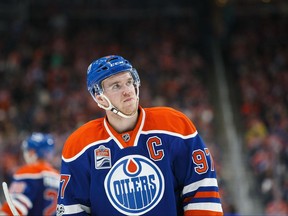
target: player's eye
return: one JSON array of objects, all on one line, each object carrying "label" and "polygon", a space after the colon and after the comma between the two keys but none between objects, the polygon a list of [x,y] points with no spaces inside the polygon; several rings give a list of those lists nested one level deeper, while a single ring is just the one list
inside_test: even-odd
[{"label": "player's eye", "polygon": [[122,87],[117,83],[113,85],[112,84],[112,89],[114,90],[118,90]]},{"label": "player's eye", "polygon": [[133,84],[133,80],[131,79],[132,80],[128,80],[128,82],[126,84],[127,86],[131,86]]}]

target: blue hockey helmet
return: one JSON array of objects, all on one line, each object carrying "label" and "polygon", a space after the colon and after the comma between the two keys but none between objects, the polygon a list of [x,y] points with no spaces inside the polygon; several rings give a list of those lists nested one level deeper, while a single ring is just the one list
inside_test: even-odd
[{"label": "blue hockey helmet", "polygon": [[55,143],[54,139],[51,134],[47,134],[35,132],[31,134],[32,135],[22,142],[22,147],[23,151],[27,151],[31,149],[33,149],[36,153],[39,159],[40,158],[45,158],[46,156],[54,151],[54,147]]},{"label": "blue hockey helmet", "polygon": [[139,88],[140,84],[140,79],[138,74],[135,68],[133,68],[129,61],[120,56],[116,55],[109,55],[111,56],[106,56],[96,60],[92,62],[89,66],[87,70],[87,84],[88,90],[94,99],[95,97],[95,92],[98,96],[99,95],[103,93],[103,89],[101,84],[103,80],[109,77],[125,71],[130,72],[132,77],[134,81],[134,86]]}]

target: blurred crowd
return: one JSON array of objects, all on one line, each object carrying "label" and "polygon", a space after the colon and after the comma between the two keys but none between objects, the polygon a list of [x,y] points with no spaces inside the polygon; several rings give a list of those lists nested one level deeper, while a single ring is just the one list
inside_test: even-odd
[{"label": "blurred crowd", "polygon": [[228,53],[229,57],[230,73],[234,74],[234,82],[238,84],[240,100],[240,111],[243,118],[244,140],[249,165],[252,169],[257,181],[253,193],[259,193],[265,206],[265,213],[268,215],[288,215],[288,40],[288,20],[283,16],[272,15],[260,17],[252,16],[237,18],[230,39],[229,49]]},{"label": "blurred crowd", "polygon": [[172,18],[168,17],[163,18],[159,17],[131,20],[114,19],[96,20],[90,23],[86,22],[69,22],[63,16],[51,17],[51,19],[32,22],[17,20],[13,21],[8,30],[0,34],[0,160],[1,180],[9,182],[12,174],[18,166],[23,163],[20,146],[23,139],[32,131],[51,132],[56,139],[56,156],[53,162],[55,167],[59,168],[63,143],[69,134],[77,127],[85,122],[105,114],[91,98],[86,87],[86,73],[88,64],[95,59],[108,54],[117,54],[129,59],[138,71],[141,79],[140,103],[142,107],[153,106],[171,106],[184,112],[195,124],[213,155],[218,173],[219,184],[225,212],[233,211],[225,182],[221,175],[221,146],[217,142],[215,136],[214,108],[210,101],[211,96],[207,86],[207,78],[212,72],[207,59],[203,57],[201,46],[201,38],[198,27],[193,17]]}]

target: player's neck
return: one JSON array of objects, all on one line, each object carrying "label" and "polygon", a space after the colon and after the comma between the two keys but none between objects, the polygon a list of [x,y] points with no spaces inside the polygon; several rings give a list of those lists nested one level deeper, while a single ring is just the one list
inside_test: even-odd
[{"label": "player's neck", "polygon": [[116,131],[119,133],[123,133],[124,132],[133,130],[135,126],[137,123],[138,118],[139,114],[138,113],[132,117],[130,118],[125,118],[121,117],[118,115],[111,112],[107,112],[107,118],[109,123],[114,129]]}]

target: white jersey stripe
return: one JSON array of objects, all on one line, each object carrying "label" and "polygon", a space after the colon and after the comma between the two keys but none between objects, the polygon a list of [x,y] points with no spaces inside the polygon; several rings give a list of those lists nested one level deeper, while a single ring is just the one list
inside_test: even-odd
[{"label": "white jersey stripe", "polygon": [[50,177],[59,179],[60,178],[58,173],[47,171],[41,171],[43,172],[35,173],[30,173],[16,174],[13,176],[15,180],[29,179],[42,179],[44,177]]},{"label": "white jersey stripe", "polygon": [[218,184],[216,179],[214,178],[207,178],[203,179],[199,181],[192,183],[188,185],[183,188],[183,195],[194,191],[198,190],[199,187],[218,187]]},{"label": "white jersey stripe", "polygon": [[89,207],[83,205],[77,204],[73,204],[75,205],[65,205],[64,207],[64,211],[63,215],[69,214],[68,215],[72,214],[76,214],[81,212],[85,212],[84,211],[89,214],[91,211]]},{"label": "white jersey stripe", "polygon": [[114,138],[113,139],[121,150],[122,148],[123,150],[123,146],[122,145],[118,140],[109,129],[109,128],[106,122],[106,119],[104,119],[104,125],[106,130],[110,136],[110,137]]},{"label": "white jersey stripe", "polygon": [[74,156],[70,158],[64,158],[62,155],[62,160],[66,162],[70,162],[73,161],[83,154],[86,150],[93,146],[101,144],[104,144],[108,142],[113,138],[110,137],[104,140],[99,140],[95,142],[93,142],[90,144],[86,146],[78,153]]},{"label": "white jersey stripe", "polygon": [[186,135],[182,135],[178,133],[172,132],[165,130],[149,130],[147,131],[142,131],[141,134],[149,134],[156,133],[165,134],[178,137],[184,139],[194,138],[198,133],[196,130],[193,134]]},{"label": "white jersey stripe", "polygon": [[13,199],[17,199],[18,200],[29,208],[32,208],[33,206],[33,204],[29,198],[23,194],[19,193],[15,194],[11,194],[11,195]]},{"label": "white jersey stripe", "polygon": [[220,203],[191,203],[189,204],[184,207],[184,211],[189,210],[202,210],[218,212],[223,212],[222,207]]},{"label": "white jersey stripe", "polygon": [[20,211],[22,215],[27,215],[28,214],[28,210],[26,206],[24,206],[26,205],[22,203],[17,200],[13,199],[12,200],[12,201],[15,207]]}]

